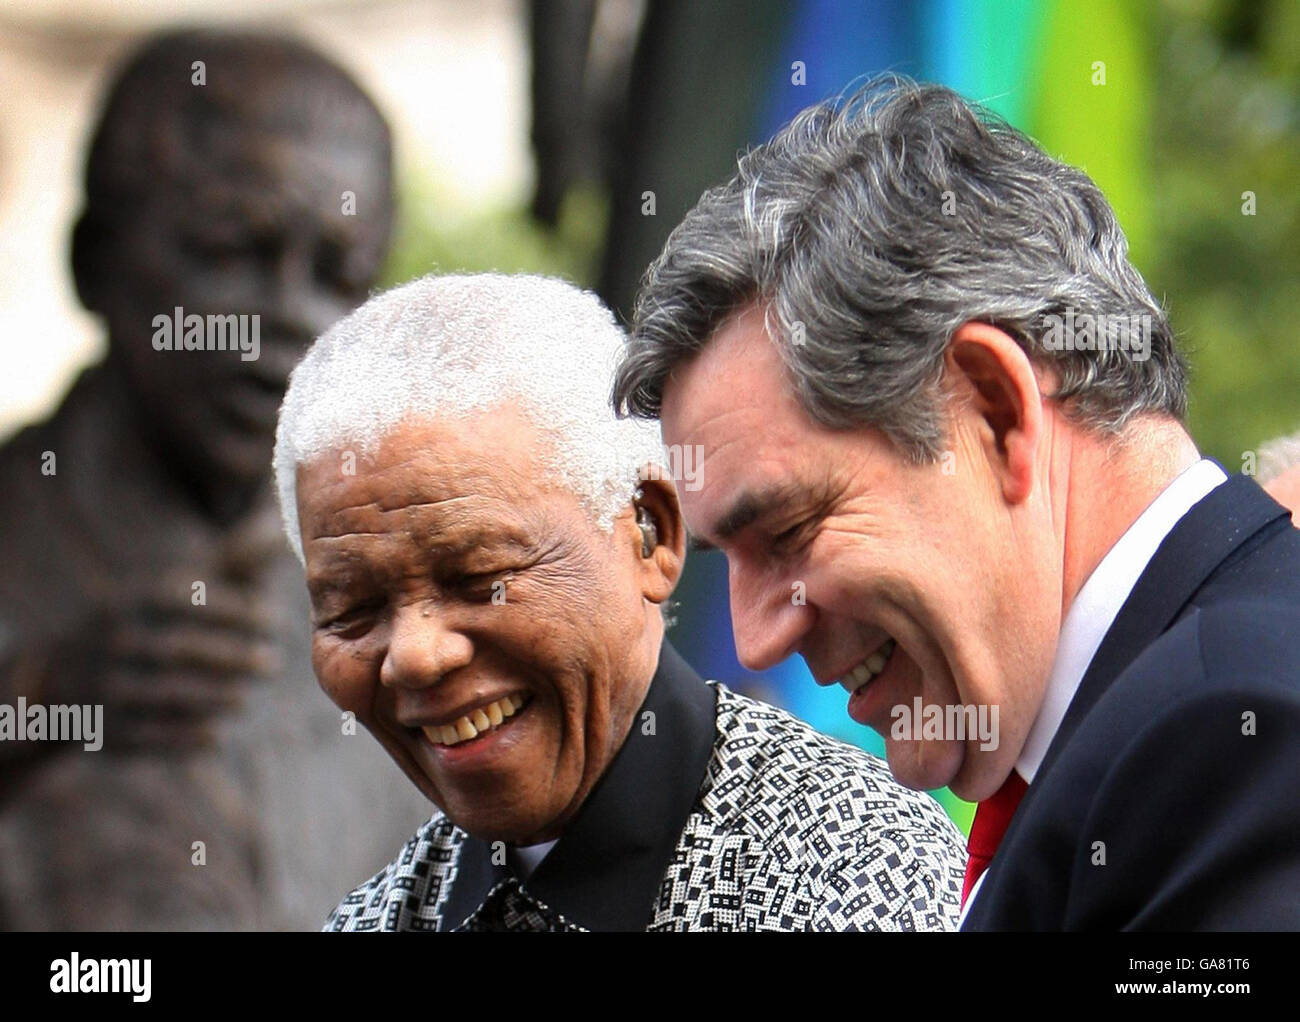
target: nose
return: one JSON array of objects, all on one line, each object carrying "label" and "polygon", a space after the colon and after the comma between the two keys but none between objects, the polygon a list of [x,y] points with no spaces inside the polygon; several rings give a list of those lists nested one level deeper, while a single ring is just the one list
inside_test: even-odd
[{"label": "nose", "polygon": [[426,604],[412,604],[399,609],[393,617],[388,645],[381,667],[380,680],[387,687],[421,689],[434,685],[449,673],[468,664],[473,656],[473,645],[469,637],[449,625],[444,614]]},{"label": "nose", "polygon": [[738,659],[747,670],[760,671],[771,668],[797,651],[799,643],[815,622],[816,610],[807,603],[805,590],[801,581],[780,579],[745,568],[732,561],[729,571],[731,612]]},{"label": "nose", "polygon": [[267,267],[263,304],[270,338],[287,340],[291,345],[305,345],[350,311],[350,303],[320,280],[316,272],[316,251],[311,238],[294,238],[285,241]]}]

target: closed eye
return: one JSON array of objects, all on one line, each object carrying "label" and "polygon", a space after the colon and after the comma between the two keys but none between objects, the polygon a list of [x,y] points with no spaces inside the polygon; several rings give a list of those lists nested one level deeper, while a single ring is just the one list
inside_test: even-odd
[{"label": "closed eye", "polygon": [[455,588],[468,597],[474,599],[488,599],[500,593],[504,593],[505,589],[516,576],[516,570],[508,568],[489,572],[476,573],[459,576],[454,583]]},{"label": "closed eye", "polygon": [[805,519],[791,526],[775,536],[769,541],[772,552],[779,556],[786,556],[796,551],[806,537],[810,527],[814,522],[810,519]]},{"label": "closed eye", "polygon": [[784,544],[792,541],[803,527],[803,523],[798,523],[775,536],[772,541],[778,545]]},{"label": "closed eye", "polygon": [[358,637],[368,632],[376,617],[382,612],[384,604],[380,599],[351,606],[341,612],[325,618],[316,625],[317,629],[346,637]]}]

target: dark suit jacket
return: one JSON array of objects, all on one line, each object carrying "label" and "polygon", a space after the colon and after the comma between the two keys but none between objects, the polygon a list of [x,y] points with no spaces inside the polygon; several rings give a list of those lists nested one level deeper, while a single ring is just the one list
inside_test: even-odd
[{"label": "dark suit jacket", "polygon": [[1250,477],[1234,476],[1193,507],[1161,544],[1103,640],[997,852],[964,924],[963,930],[1300,930],[1300,528]]}]

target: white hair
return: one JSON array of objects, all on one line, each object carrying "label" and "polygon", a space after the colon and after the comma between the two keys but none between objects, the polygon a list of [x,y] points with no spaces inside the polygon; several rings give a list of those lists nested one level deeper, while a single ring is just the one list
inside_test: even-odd
[{"label": "white hair", "polygon": [[1257,479],[1261,484],[1269,482],[1293,468],[1300,466],[1300,431],[1292,435],[1278,438],[1264,445],[1260,450]]},{"label": "white hair", "polygon": [[406,420],[482,412],[512,401],[549,438],[547,463],[537,470],[555,474],[575,493],[601,529],[611,531],[615,514],[631,500],[643,466],[666,464],[657,424],[617,418],[610,399],[614,370],[627,337],[599,298],[564,281],[533,275],[474,274],[424,277],[374,297],[319,337],[293,372],[280,411],[273,462],[284,527],[294,554],[305,564],[296,503],[296,469],[301,464],[330,451],[352,450],[359,458],[373,453],[385,435]]}]

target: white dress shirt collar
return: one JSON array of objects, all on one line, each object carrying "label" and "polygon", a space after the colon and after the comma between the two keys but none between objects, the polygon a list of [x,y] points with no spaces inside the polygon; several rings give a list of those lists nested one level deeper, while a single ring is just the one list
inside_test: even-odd
[{"label": "white dress shirt collar", "polygon": [[1228,478],[1222,469],[1210,459],[1202,459],[1182,472],[1144,511],[1102,559],[1077,594],[1062,622],[1055,656],[1042,704],[1015,766],[1018,773],[1031,784],[1079,686],[1101,642],[1161,543],[1192,507]]},{"label": "white dress shirt collar", "polygon": [[[1015,768],[1024,780],[1031,784],[1079,686],[1099,646],[1140,577],[1166,536],[1192,507],[1228,478],[1222,469],[1210,459],[1202,459],[1182,472],[1144,511],[1103,558],[1074,599],[1063,620],[1044,698]],[[976,882],[959,916],[958,929],[962,926],[988,874],[987,868]]]},{"label": "white dress shirt collar", "polygon": [[516,873],[524,880],[528,879],[540,863],[557,843],[557,839],[542,843],[528,846],[514,846],[510,848]]}]

